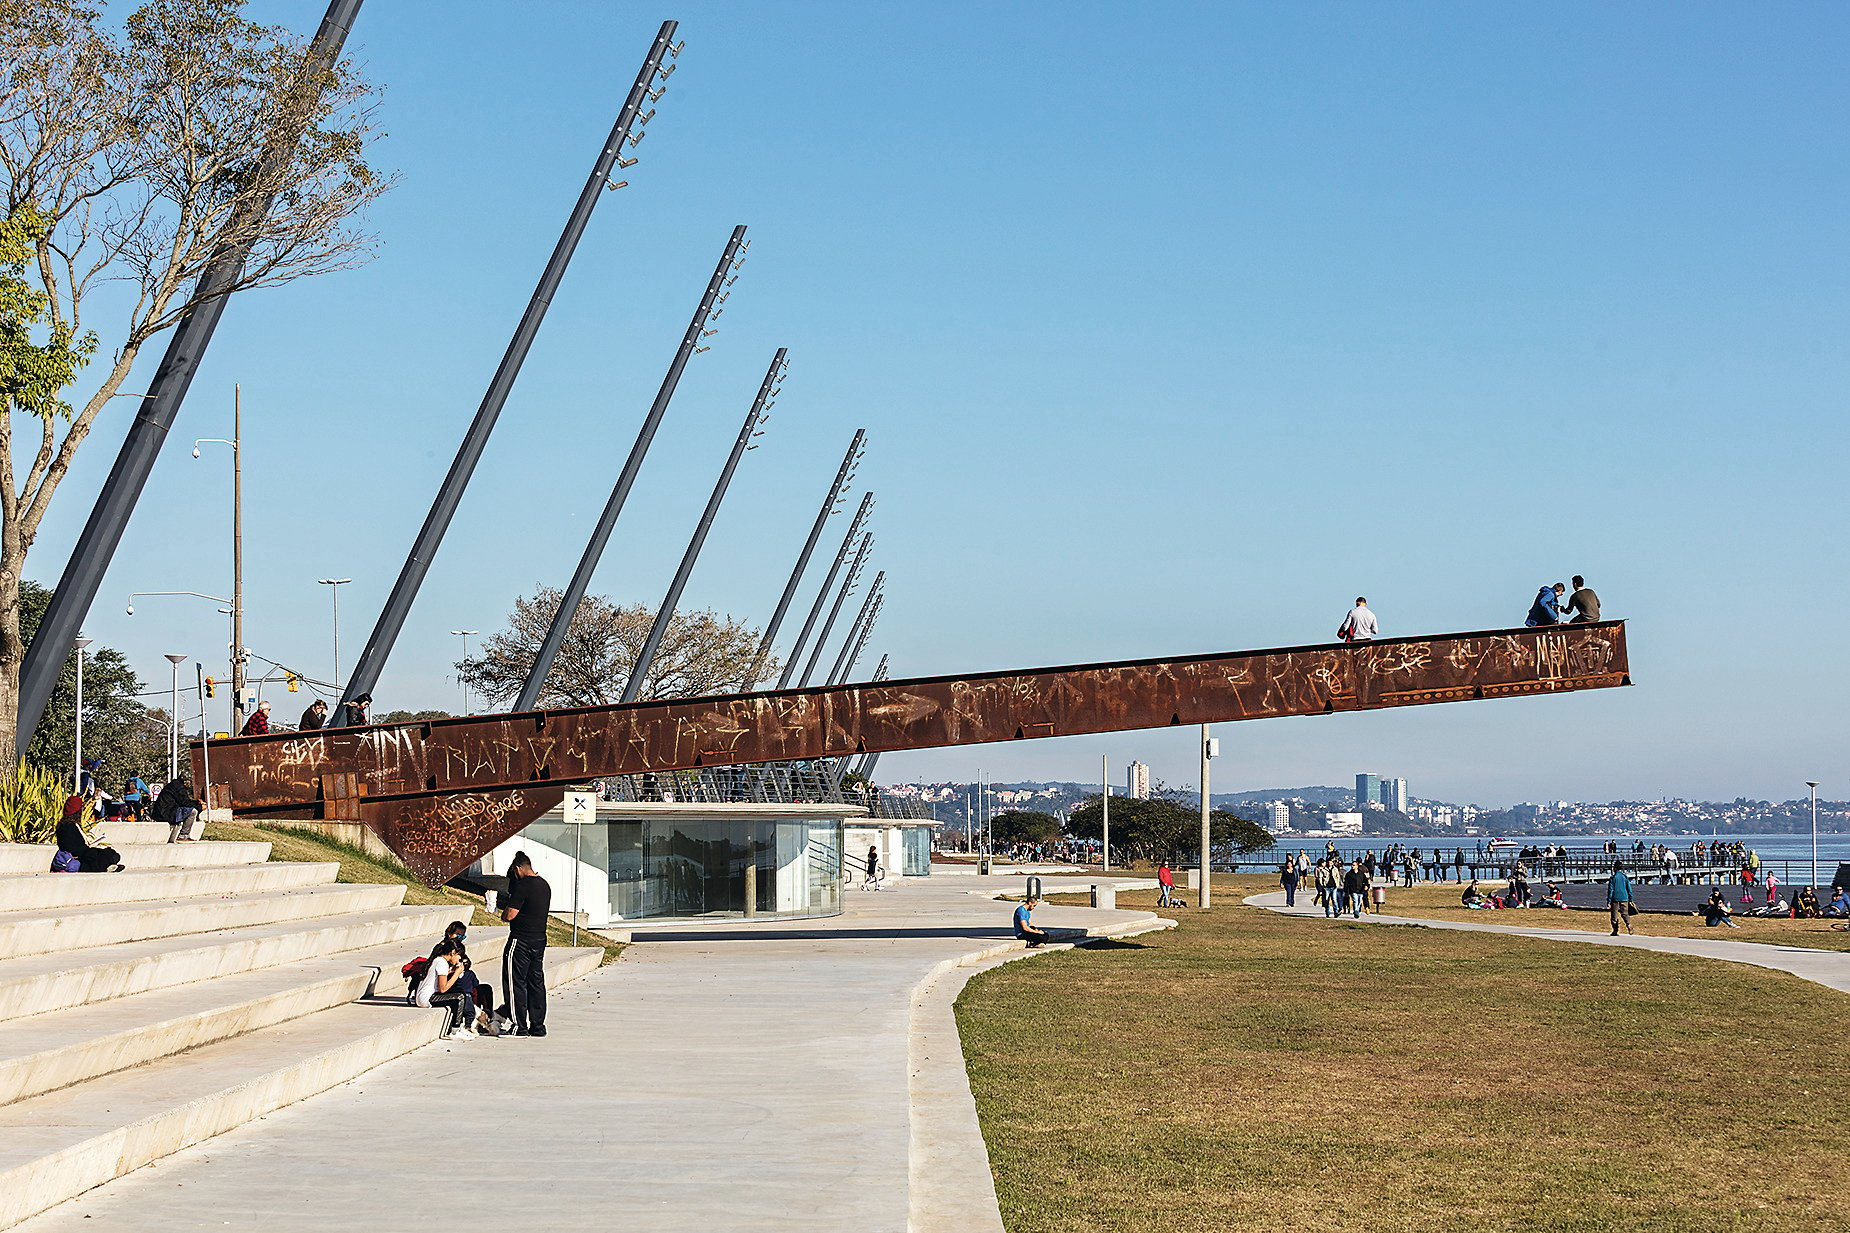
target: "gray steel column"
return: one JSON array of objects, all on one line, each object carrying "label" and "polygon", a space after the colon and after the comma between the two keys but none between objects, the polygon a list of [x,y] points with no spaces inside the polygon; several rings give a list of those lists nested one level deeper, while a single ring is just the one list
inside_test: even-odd
[{"label": "gray steel column", "polygon": [[747,691],[754,689],[759,682],[762,667],[827,520],[835,510],[844,488],[852,480],[855,467],[864,449],[865,432],[857,430],[769,623],[766,628],[746,679],[740,682],[740,690]]},{"label": "gray steel column", "polygon": [[869,490],[864,495],[840,548],[826,576],[804,625],[791,649],[777,686],[780,689],[788,688],[794,675],[802,649],[807,645],[809,636],[827,602],[837,576],[848,556],[873,506],[874,494]]},{"label": "gray steel column", "polygon": [[328,727],[345,723],[345,703],[374,688],[415,599],[560,282],[626,140],[633,146],[642,134],[629,135],[656,75],[662,72],[662,58],[676,50],[670,45],[677,23],[669,21],[662,24],[579,197],[421,529],[366,646],[357,661],[339,703],[330,714]]},{"label": "gray steel column", "polygon": [[[17,738],[21,751],[30,742],[130,518],[226,306],[230,288],[240,276],[253,241],[229,245],[215,253],[195,288],[194,305],[178,322],[90,516],[74,546],[33,641],[26,650],[21,667]],[[314,77],[335,64],[363,0],[332,0],[305,57]],[[292,157],[302,132],[298,128],[285,143],[264,151],[265,168]],[[267,218],[272,198],[251,207],[251,214]],[[247,218],[231,225],[233,234],[254,232]]]},{"label": "gray steel column", "polygon": [[728,292],[722,290],[738,277],[734,271],[743,258],[745,226],[736,226],[733,231],[657,393],[551,623],[515,705],[516,712],[533,710],[577,608],[582,600],[664,414],[691,356],[707,348],[698,345],[709,319],[724,310],[716,307]]},{"label": "gray steel column", "polygon": [[882,601],[885,574],[881,570],[877,575],[868,592],[861,609],[847,634],[838,657],[830,671],[827,681],[830,686],[840,684],[863,650]]},{"label": "gray steel column", "polygon": [[775,395],[774,387],[782,380],[786,366],[786,349],[778,348],[707,504],[625,685],[620,702],[635,701],[675,610],[688,579],[743,453],[750,448],[764,410]]},{"label": "gray steel column", "polygon": [[830,632],[846,600],[854,588],[871,546],[872,536],[869,532],[863,536],[852,564],[844,579],[834,604],[818,635],[809,660],[805,667],[799,687],[808,687]]}]

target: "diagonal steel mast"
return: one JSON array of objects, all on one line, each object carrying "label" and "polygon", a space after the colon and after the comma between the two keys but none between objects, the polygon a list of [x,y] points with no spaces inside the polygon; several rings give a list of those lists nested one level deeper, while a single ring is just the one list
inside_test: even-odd
[{"label": "diagonal steel mast", "polygon": [[746,228],[738,225],[733,231],[662,382],[579,563],[555,613],[515,705],[518,710],[535,710],[544,684],[628,496],[662,418],[678,386],[679,379],[692,355],[707,348],[698,345],[709,319],[724,309],[717,307],[730,292],[723,290],[738,278],[736,271],[750,242],[744,240]]},{"label": "diagonal steel mast", "polygon": [[626,141],[633,147],[643,134],[630,132],[648,119],[638,114],[658,74],[665,78],[674,68],[662,69],[663,58],[677,55],[680,47],[671,43],[677,23],[664,21],[591,171],[536,288],[444,480],[373,631],[350,676],[340,703],[329,716],[329,727],[345,723],[345,703],[370,692],[376,684],[469,481],[601,193],[613,185],[609,178]]},{"label": "diagonal steel mast", "polygon": [[818,635],[808,662],[805,666],[800,686],[805,688],[809,685],[829,635],[847,599],[856,586],[873,539],[871,532],[863,535],[858,550],[836,597],[835,602]]},{"label": "diagonal steel mast", "polygon": [[740,689],[749,691],[759,683],[765,661],[827,520],[836,509],[844,489],[852,479],[865,447],[865,429],[857,430],[832,484],[763,636],[746,678],[740,682]]},{"label": "diagonal steel mast", "polygon": [[881,571],[877,575],[854,622],[848,632],[838,657],[830,671],[827,683],[832,686],[841,683],[862,651],[882,602],[885,572]]},{"label": "diagonal steel mast", "polygon": [[682,592],[728,488],[735,470],[744,452],[751,448],[764,412],[774,398],[786,368],[786,349],[779,348],[771,363],[676,573],[625,685],[620,702],[635,701],[679,602]]},{"label": "diagonal steel mast", "polygon": [[[193,307],[179,320],[102,491],[72,551],[35,636],[24,655],[19,685],[17,742],[21,751],[29,743],[184,399],[250,251],[258,228],[247,218],[233,223],[229,231],[253,237],[217,251],[195,288]],[[332,0],[306,54],[304,81],[318,81],[335,64],[363,0]],[[266,169],[292,157],[306,123],[263,152]],[[250,208],[255,220],[268,216],[274,197]],[[232,647],[234,659],[242,648]]]},{"label": "diagonal steel mast", "polygon": [[809,614],[780,675],[777,688],[787,688],[795,674],[802,649],[807,645],[809,636],[827,602],[837,576],[846,561],[873,506],[874,494],[868,490],[864,495],[833,562],[824,580]]}]

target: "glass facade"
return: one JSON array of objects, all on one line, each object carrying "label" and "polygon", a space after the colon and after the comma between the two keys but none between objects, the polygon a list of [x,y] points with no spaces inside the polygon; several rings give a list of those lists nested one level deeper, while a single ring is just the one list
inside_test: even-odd
[{"label": "glass facade", "polygon": [[584,865],[607,869],[610,921],[668,917],[804,917],[837,915],[841,910],[842,823],[834,819],[752,817],[748,815],[728,818],[620,817],[577,828],[547,817],[528,826],[523,835],[560,853],[576,856]]},{"label": "glass facade", "polygon": [[930,874],[933,828],[922,826],[901,827],[903,850],[903,874],[907,876],[926,876]]}]

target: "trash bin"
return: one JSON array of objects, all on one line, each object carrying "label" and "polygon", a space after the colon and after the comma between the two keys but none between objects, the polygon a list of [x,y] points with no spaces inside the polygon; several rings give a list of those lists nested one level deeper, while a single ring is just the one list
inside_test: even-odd
[{"label": "trash bin", "polygon": [[1386,899],[1386,886],[1377,881],[1371,884],[1370,891],[1370,899],[1376,912],[1379,912]]}]

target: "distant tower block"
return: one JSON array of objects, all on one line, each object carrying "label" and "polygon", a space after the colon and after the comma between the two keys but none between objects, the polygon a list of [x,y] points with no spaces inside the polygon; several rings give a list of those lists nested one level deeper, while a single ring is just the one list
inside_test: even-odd
[{"label": "distant tower block", "polygon": [[1379,776],[1372,774],[1357,774],[1356,779],[1355,799],[1354,803],[1357,810],[1383,806],[1382,781]]},{"label": "distant tower block", "polygon": [[1403,777],[1383,781],[1382,786],[1383,803],[1388,810],[1404,813],[1408,812],[1409,802],[1407,782]]},{"label": "distant tower block", "polygon": [[1284,801],[1275,801],[1270,804],[1268,808],[1269,829],[1275,834],[1291,831],[1290,818],[1290,805]]},{"label": "distant tower block", "polygon": [[1127,796],[1132,799],[1150,799],[1150,778],[1149,767],[1140,761],[1132,761],[1127,768]]}]

